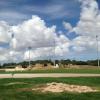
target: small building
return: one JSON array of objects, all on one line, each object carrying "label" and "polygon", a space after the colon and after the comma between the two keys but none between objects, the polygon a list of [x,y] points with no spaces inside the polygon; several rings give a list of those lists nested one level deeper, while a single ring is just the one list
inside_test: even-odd
[{"label": "small building", "polygon": [[57,65],[53,66],[53,68],[59,68],[59,64],[55,64]]},{"label": "small building", "polygon": [[15,71],[22,71],[26,69],[21,67],[23,66],[19,65],[15,67]]}]

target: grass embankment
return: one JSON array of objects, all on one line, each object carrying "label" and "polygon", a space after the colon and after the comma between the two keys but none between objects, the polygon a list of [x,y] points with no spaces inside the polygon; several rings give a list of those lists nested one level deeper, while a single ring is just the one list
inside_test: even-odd
[{"label": "grass embankment", "polygon": [[[42,78],[26,79],[0,79],[0,100],[34,100],[32,99],[37,100],[100,100],[100,92],[92,93],[79,93],[81,94],[75,93],[70,93],[66,92],[60,93],[51,93],[47,92],[47,93],[36,92],[32,91],[32,88],[37,85],[42,84],[48,83],[51,82],[60,82],[70,84],[85,85],[93,87],[100,89],[100,78],[95,77],[91,78],[87,77],[89,78]],[[7,85],[10,83],[17,83],[15,82],[19,82],[23,84],[13,84]]]},{"label": "grass embankment", "polygon": [[66,68],[68,69],[64,68],[60,68],[58,69],[44,69],[32,70],[20,71],[8,72],[0,71],[1,75],[2,74],[4,73],[5,74],[8,73],[6,74],[11,73],[85,73],[96,74],[100,74],[100,68],[78,68],[80,69],[72,68]]}]

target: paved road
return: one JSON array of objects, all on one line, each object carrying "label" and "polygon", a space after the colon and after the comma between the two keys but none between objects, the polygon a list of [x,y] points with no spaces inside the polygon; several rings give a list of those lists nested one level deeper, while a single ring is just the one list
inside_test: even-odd
[{"label": "paved road", "polygon": [[61,77],[100,77],[100,74],[75,74],[71,73],[73,74],[69,73],[71,74],[61,73],[62,74],[58,73],[50,73],[42,74],[38,73],[40,74],[13,74],[15,75],[9,74],[0,74],[0,78],[13,78],[11,77],[16,78],[32,78],[45,77],[54,77],[52,78]]}]

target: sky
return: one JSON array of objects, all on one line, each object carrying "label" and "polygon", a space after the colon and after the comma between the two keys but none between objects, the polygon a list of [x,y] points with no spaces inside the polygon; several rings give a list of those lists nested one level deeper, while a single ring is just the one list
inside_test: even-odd
[{"label": "sky", "polygon": [[[86,60],[97,59],[97,46],[96,35],[98,36],[97,41],[98,39],[98,47],[100,47],[100,37],[99,38],[100,32],[100,0],[0,0],[0,61],[1,63],[8,62],[18,62],[26,60],[29,60],[29,52],[28,47],[31,47],[30,54],[32,55],[30,56],[31,60],[46,59],[67,59],[82,60]],[[99,49],[99,54],[100,52],[100,48]]]}]

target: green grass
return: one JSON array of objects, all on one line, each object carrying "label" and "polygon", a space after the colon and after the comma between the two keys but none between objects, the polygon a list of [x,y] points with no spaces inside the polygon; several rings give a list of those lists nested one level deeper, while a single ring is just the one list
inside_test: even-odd
[{"label": "green grass", "polygon": [[[70,84],[85,85],[93,87],[100,89],[100,78],[98,77],[94,77],[92,78],[89,77],[85,78],[43,78],[21,79],[0,79],[0,100],[100,100],[100,92],[92,93],[79,93],[81,94],[75,93],[70,93],[66,92],[60,93],[52,93],[46,92],[48,93],[35,92],[31,90],[34,86],[41,84],[44,84],[50,82],[61,82]],[[28,84],[18,84],[8,85],[6,84],[11,83],[14,82],[23,82]],[[23,89],[28,89],[26,90]]]},{"label": "green grass", "polygon": [[[87,73],[100,74],[100,68],[83,68],[77,69],[73,68],[69,69],[71,68],[68,69],[61,68],[57,69],[45,69],[35,70],[21,71],[16,71],[12,73]],[[3,74],[3,73],[5,74],[8,73],[6,74],[11,73],[13,72],[7,72],[1,71],[0,73]]]}]

